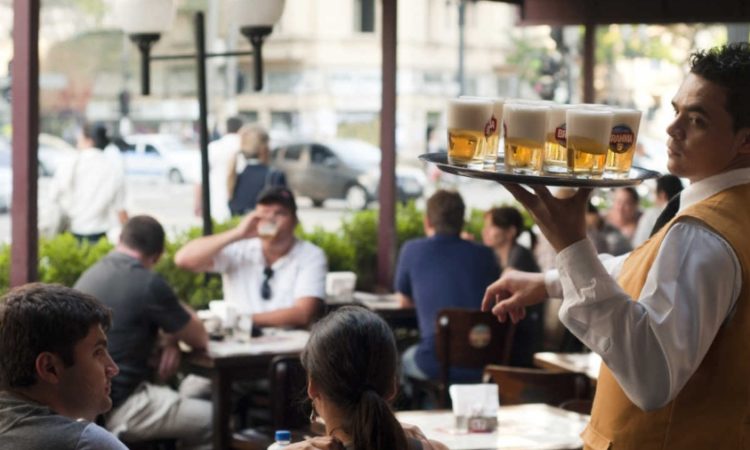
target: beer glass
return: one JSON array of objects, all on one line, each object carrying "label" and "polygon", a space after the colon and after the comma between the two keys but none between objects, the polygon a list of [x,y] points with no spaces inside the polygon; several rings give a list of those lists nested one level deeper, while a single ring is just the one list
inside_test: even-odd
[{"label": "beer glass", "polygon": [[505,162],[506,170],[521,174],[539,174],[542,166],[547,114],[550,107],[521,103],[509,103],[504,105],[503,118],[505,133]]},{"label": "beer glass", "polygon": [[484,164],[484,150],[486,146],[487,128],[493,114],[493,102],[487,99],[473,98],[458,98],[450,101],[448,105],[447,121],[448,137],[448,159],[451,164],[478,168],[482,168]]},{"label": "beer glass", "polygon": [[502,98],[493,98],[493,111],[492,116],[488,124],[487,129],[490,133],[486,142],[487,145],[484,154],[484,163],[487,168],[494,169],[497,162],[499,150],[499,144],[502,128],[502,124],[503,112],[505,100]]},{"label": "beer glass", "polygon": [[638,110],[632,109],[618,108],[613,111],[613,125],[610,138],[609,148],[605,165],[605,175],[617,178],[628,177],[636,147],[640,121],[642,113]]},{"label": "beer glass", "polygon": [[580,177],[588,178],[593,177],[600,177],[603,173],[606,158],[611,134],[613,114],[611,110],[582,107],[576,107],[566,111],[566,136],[568,172]]},{"label": "beer glass", "polygon": [[543,165],[543,169],[545,173],[558,174],[568,173],[566,138],[566,111],[572,107],[569,105],[555,105],[550,107],[547,117],[547,124],[545,138],[545,151]]}]

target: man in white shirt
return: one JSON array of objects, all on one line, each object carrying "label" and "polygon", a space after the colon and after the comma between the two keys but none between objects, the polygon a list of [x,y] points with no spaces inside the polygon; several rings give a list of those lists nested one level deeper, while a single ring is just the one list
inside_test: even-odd
[{"label": "man in white shirt", "polygon": [[669,449],[740,448],[746,440],[750,366],[747,342],[750,316],[747,266],[750,256],[748,200],[750,196],[750,45],[742,42],[694,54],[691,59],[691,70],[672,101],[676,117],[668,129],[668,169],[676,176],[688,178],[692,184],[681,193],[678,215],[641,247],[622,257],[600,260],[586,237],[584,214],[590,190],[582,189],[569,199],[555,199],[544,186],[532,186],[534,194],[517,185],[505,186],[528,208],[557,252],[557,270],[540,275],[517,272],[506,273],[486,291],[483,308],[490,310],[501,320],[522,320],[525,306],[535,304],[547,297],[564,297],[559,317],[569,330],[604,359],[590,424],[582,435],[586,449]]},{"label": "man in white shirt", "polygon": [[61,205],[63,211],[70,220],[69,229],[79,241],[96,242],[117,224],[112,222],[115,215],[120,226],[127,221],[128,217],[125,207],[125,182],[123,169],[102,151],[110,143],[106,135],[106,129],[100,125],[83,124],[78,140],[78,151],[75,156],[61,163],[51,184],[50,200]]},{"label": "man in white shirt", "polygon": [[[243,123],[240,117],[230,117],[226,123],[226,134],[220,138],[210,143],[208,147],[210,200],[211,216],[214,221],[221,222],[228,220],[231,216],[228,204],[230,197],[228,191],[227,183],[230,164],[235,164],[235,158],[240,149],[240,138],[238,132]],[[195,212],[199,217],[202,213],[202,186],[199,182],[196,186],[194,194]]]},{"label": "man in white shirt", "polygon": [[234,306],[238,313],[251,315],[253,326],[308,326],[320,313],[325,292],[325,278],[327,271],[327,262],[325,254],[319,247],[295,237],[294,230],[298,222],[294,196],[289,189],[282,187],[273,187],[265,190],[258,197],[256,209],[245,217],[235,228],[219,234],[202,237],[189,242],[175,254],[175,263],[181,268],[196,272],[213,271],[222,273],[223,286],[225,301]]}]

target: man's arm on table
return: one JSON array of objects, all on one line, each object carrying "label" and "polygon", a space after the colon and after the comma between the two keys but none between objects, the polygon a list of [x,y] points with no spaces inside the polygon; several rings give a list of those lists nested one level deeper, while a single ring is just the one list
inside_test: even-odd
[{"label": "man's arm on table", "polygon": [[157,373],[162,380],[166,380],[176,373],[179,367],[181,359],[181,350],[178,343],[181,341],[188,345],[194,350],[203,350],[207,348],[208,344],[208,335],[201,321],[197,316],[194,310],[187,305],[181,304],[190,317],[187,323],[181,328],[173,333],[165,333],[164,338],[163,347],[161,351]]},{"label": "man's arm on table", "polygon": [[257,225],[258,219],[254,213],[246,215],[237,226],[224,232],[213,235],[200,237],[189,242],[178,251],[175,255],[175,264],[180,268],[194,272],[201,272],[210,271],[213,267],[215,257],[228,245],[241,240],[251,238],[257,236]]},{"label": "man's arm on table", "polygon": [[410,296],[407,295],[397,291],[396,295],[402,309],[403,308],[412,308],[414,307],[414,303]]},{"label": "man's arm on table", "polygon": [[310,325],[320,314],[324,303],[322,299],[314,297],[304,297],[296,299],[293,307],[283,308],[267,312],[252,314],[253,325],[262,326],[283,326],[304,327]]}]

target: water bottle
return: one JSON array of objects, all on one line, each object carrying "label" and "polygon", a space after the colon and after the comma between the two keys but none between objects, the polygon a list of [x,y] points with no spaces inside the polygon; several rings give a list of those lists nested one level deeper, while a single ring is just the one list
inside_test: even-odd
[{"label": "water bottle", "polygon": [[267,450],[272,450],[283,449],[291,444],[291,435],[290,431],[286,430],[277,430],[275,433],[275,443],[269,446]]}]

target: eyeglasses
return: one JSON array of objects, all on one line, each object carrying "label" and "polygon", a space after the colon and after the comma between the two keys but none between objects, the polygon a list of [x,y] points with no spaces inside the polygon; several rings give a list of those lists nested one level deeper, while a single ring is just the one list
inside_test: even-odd
[{"label": "eyeglasses", "polygon": [[264,278],[261,287],[261,296],[263,300],[270,300],[272,295],[271,288],[269,281],[273,277],[274,271],[271,267],[266,267],[263,272]]}]

